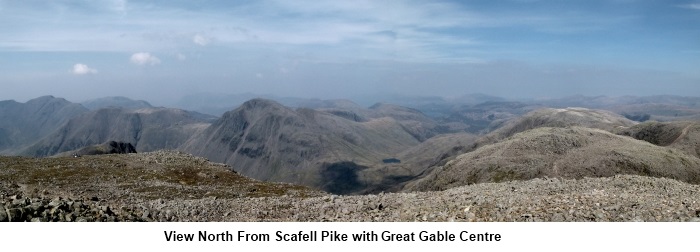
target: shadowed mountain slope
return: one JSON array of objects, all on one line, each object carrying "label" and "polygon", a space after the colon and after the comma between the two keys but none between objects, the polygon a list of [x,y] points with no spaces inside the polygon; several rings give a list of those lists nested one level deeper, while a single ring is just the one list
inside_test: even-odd
[{"label": "shadowed mountain slope", "polygon": [[70,120],[58,130],[23,151],[23,155],[40,157],[53,155],[62,152],[76,150],[87,146],[99,144],[109,141],[116,141],[130,143],[140,152],[164,149],[176,149],[191,136],[208,125],[208,121],[201,118],[201,114],[177,109],[159,108],[151,108],[135,110],[128,110],[121,108],[105,108],[83,114]]},{"label": "shadowed mountain slope", "polygon": [[[454,151],[472,143],[475,138],[468,134],[457,134],[455,139],[447,138],[430,138],[443,132],[443,127],[417,110],[388,104],[378,104],[369,108],[364,108],[345,100],[322,101],[324,109],[289,108],[268,100],[255,99],[245,103],[237,109],[226,113],[222,118],[177,109],[159,108],[130,109],[111,107],[85,112],[71,119],[33,144],[18,151],[22,155],[40,157],[83,151],[88,152],[100,152],[98,146],[108,141],[114,141],[132,144],[136,151],[143,152],[164,149],[178,149],[232,165],[235,169],[249,176],[263,180],[292,182],[312,186],[336,193],[360,193],[376,190],[397,190],[395,186],[423,173],[426,169]],[[3,130],[0,139],[8,138]]]},{"label": "shadowed mountain slope", "polygon": [[646,141],[655,145],[671,147],[682,151],[687,154],[697,157],[700,157],[700,122],[694,121],[681,121],[679,122],[647,122],[636,125],[632,127],[620,130],[618,134],[632,137],[637,139]]},{"label": "shadowed mountain slope", "polygon": [[671,178],[691,183],[700,183],[700,159],[672,148],[657,146],[649,143],[597,129],[579,127],[559,128],[544,127],[522,132],[497,143],[484,146],[472,152],[460,155],[454,160],[441,167],[435,168],[431,174],[406,186],[411,190],[440,190],[475,183],[508,181],[547,177],[565,178],[608,177],[618,174],[629,174]]},{"label": "shadowed mountain slope", "polygon": [[381,173],[386,173],[386,171],[393,171],[385,176],[372,176],[381,179],[374,182],[377,186],[370,188],[362,193],[396,192],[401,191],[406,183],[428,174],[433,168],[454,158],[464,150],[474,145],[478,137],[474,135],[466,133],[456,133],[452,134],[445,134],[436,136],[429,139],[396,155],[395,158],[383,160],[384,164],[382,169],[378,169],[374,172]]},{"label": "shadowed mountain slope", "polygon": [[18,150],[31,144],[46,136],[61,126],[71,118],[89,110],[78,104],[69,102],[64,99],[51,96],[44,96],[30,100],[25,103],[19,103],[12,100],[0,101],[0,154],[16,154]]},{"label": "shadowed mountain slope", "polygon": [[[417,111],[396,106],[379,105],[367,110],[357,108],[354,113],[363,119],[359,120],[345,114],[337,115],[339,110],[323,111],[304,108],[292,109],[269,100],[255,99],[245,103],[237,109],[226,113],[198,136],[190,139],[181,149],[190,153],[228,164],[243,174],[257,179],[297,183],[323,189],[335,193],[358,193],[368,190],[382,183],[384,178],[399,174],[403,176],[416,176],[411,172],[406,172],[401,168],[387,167],[384,160],[397,157],[404,151],[418,145],[431,134],[423,130],[436,126],[434,122]],[[410,171],[419,169],[411,167]]]}]

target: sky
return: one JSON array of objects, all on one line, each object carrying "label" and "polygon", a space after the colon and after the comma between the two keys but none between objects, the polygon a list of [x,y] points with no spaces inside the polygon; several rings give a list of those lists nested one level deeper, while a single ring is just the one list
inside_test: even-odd
[{"label": "sky", "polygon": [[223,94],[252,93],[328,99],[381,94],[452,97],[472,93],[482,93],[511,98],[542,98],[575,95],[651,95],[662,94],[700,96],[700,0],[608,0],[567,1],[563,0],[387,1],[264,0],[246,1],[173,0],[164,1],[0,0],[0,100],[24,101],[43,95],[52,95],[78,102],[94,98],[117,95],[147,100],[155,104],[170,104],[187,95],[200,93]]}]

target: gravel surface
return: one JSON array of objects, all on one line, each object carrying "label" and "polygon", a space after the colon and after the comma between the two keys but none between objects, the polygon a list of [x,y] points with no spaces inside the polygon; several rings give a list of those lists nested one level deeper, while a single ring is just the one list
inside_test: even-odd
[{"label": "gravel surface", "polygon": [[156,209],[167,209],[178,214],[178,220],[185,221],[461,221],[669,221],[700,221],[700,187],[669,179],[626,175],[616,177],[574,180],[538,179],[516,182],[478,184],[437,192],[399,193],[357,196],[340,196],[332,195],[302,199],[290,197],[269,197],[229,200],[205,199],[159,202],[147,202],[147,206]]},{"label": "gravel surface", "polygon": [[671,179],[631,175],[573,180],[542,178],[525,181],[477,184],[453,188],[445,191],[401,193],[387,193],[357,196],[338,196],[288,184],[260,182],[246,178],[228,170],[226,166],[209,162],[204,159],[176,152],[155,152],[137,154],[84,157],[79,160],[53,159],[0,158],[0,221],[334,221],[700,221],[700,186]]}]

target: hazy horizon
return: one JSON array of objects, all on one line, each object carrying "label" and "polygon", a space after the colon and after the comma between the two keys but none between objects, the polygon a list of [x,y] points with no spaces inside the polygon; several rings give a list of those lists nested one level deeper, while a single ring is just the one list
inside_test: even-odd
[{"label": "hazy horizon", "polygon": [[390,1],[218,1],[155,1],[147,3],[122,0],[100,1],[0,1],[0,100],[24,101],[44,95],[51,95],[77,102],[108,96],[121,96],[148,101],[156,105],[170,105],[187,95],[200,93],[229,94],[253,93],[287,97],[330,99],[378,95],[434,96],[447,97],[480,93],[512,99],[554,97],[577,95],[637,96],[662,95],[700,96],[700,1],[637,1],[633,0],[561,1],[516,0],[506,1]]}]

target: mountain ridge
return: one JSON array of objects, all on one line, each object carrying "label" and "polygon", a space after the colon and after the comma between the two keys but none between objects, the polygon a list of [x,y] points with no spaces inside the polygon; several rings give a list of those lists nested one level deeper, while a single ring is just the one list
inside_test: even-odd
[{"label": "mountain ridge", "polygon": [[152,105],[146,101],[142,100],[133,100],[129,98],[121,96],[108,96],[110,97],[105,97],[94,99],[89,100],[79,103],[90,110],[95,110],[103,108],[115,107],[129,109],[133,109],[152,108]]},{"label": "mountain ridge", "polygon": [[[369,166],[410,146],[416,145],[420,142],[394,119],[387,117],[376,118],[365,122],[357,122],[325,112],[302,108],[295,110],[269,100],[254,99],[245,103],[237,109],[227,112],[218,120],[202,132],[202,137],[190,139],[181,150],[229,164],[239,172],[258,179],[298,183],[318,187],[323,187],[319,177],[325,168],[349,165],[353,167]],[[351,174],[360,171],[353,168],[347,171]],[[266,170],[259,167],[271,167]]]},{"label": "mountain ridge", "polygon": [[53,96],[42,96],[28,101],[24,103],[20,103],[13,100],[4,101],[0,101],[0,138],[5,140],[0,142],[0,154],[16,154],[19,149],[35,142],[46,136],[71,118],[89,110],[79,104],[72,103],[62,98],[57,98]]},{"label": "mountain ridge", "polygon": [[578,179],[585,177],[608,177],[620,174],[628,174],[670,178],[695,184],[700,183],[700,159],[694,156],[688,155],[676,149],[654,145],[650,143],[628,137],[616,135],[604,130],[574,126],[563,128],[541,127],[518,133],[502,141],[481,147],[471,152],[463,154],[441,167],[436,168],[433,172],[409,186],[412,190],[442,190],[457,186],[476,183],[495,182],[550,177],[555,178]]},{"label": "mountain ridge", "polygon": [[[456,111],[467,112],[453,119],[438,119],[428,116],[418,109],[380,102],[366,108],[347,100],[304,100],[316,108],[290,107],[269,99],[257,98],[249,100],[219,117],[179,109],[159,107],[129,108],[111,106],[94,110],[51,96],[44,96],[27,102],[42,118],[53,116],[50,107],[82,108],[81,113],[66,120],[65,124],[46,128],[50,133],[20,150],[24,156],[48,156],[73,152],[110,141],[116,141],[132,144],[138,152],[173,149],[187,152],[229,165],[235,170],[256,179],[300,184],[340,194],[358,194],[399,191],[412,188],[413,181],[422,179],[467,154],[480,152],[513,139],[517,135],[530,134],[544,128],[566,129],[580,127],[643,140],[697,158],[700,152],[697,142],[699,129],[694,122],[654,122],[638,123],[613,112],[604,110],[571,107],[561,108],[542,108],[537,105],[499,100],[470,105],[466,103]],[[470,132],[471,122],[487,123],[481,136]],[[1,101],[0,105],[8,108],[3,113],[28,105],[10,101]],[[0,126],[0,143],[13,144],[7,129]],[[536,145],[545,150],[558,146]],[[565,133],[557,132],[552,134],[554,139]],[[671,96],[662,99],[677,99]]]},{"label": "mountain ridge", "polygon": [[140,110],[133,110],[111,107],[86,112],[69,120],[50,135],[21,151],[23,155],[40,157],[54,155],[61,152],[76,150],[87,146],[101,144],[107,141],[117,141],[131,143],[139,152],[163,149],[176,149],[193,134],[198,130],[209,124],[205,121],[201,120],[198,116],[184,110],[163,108],[151,108]]}]

